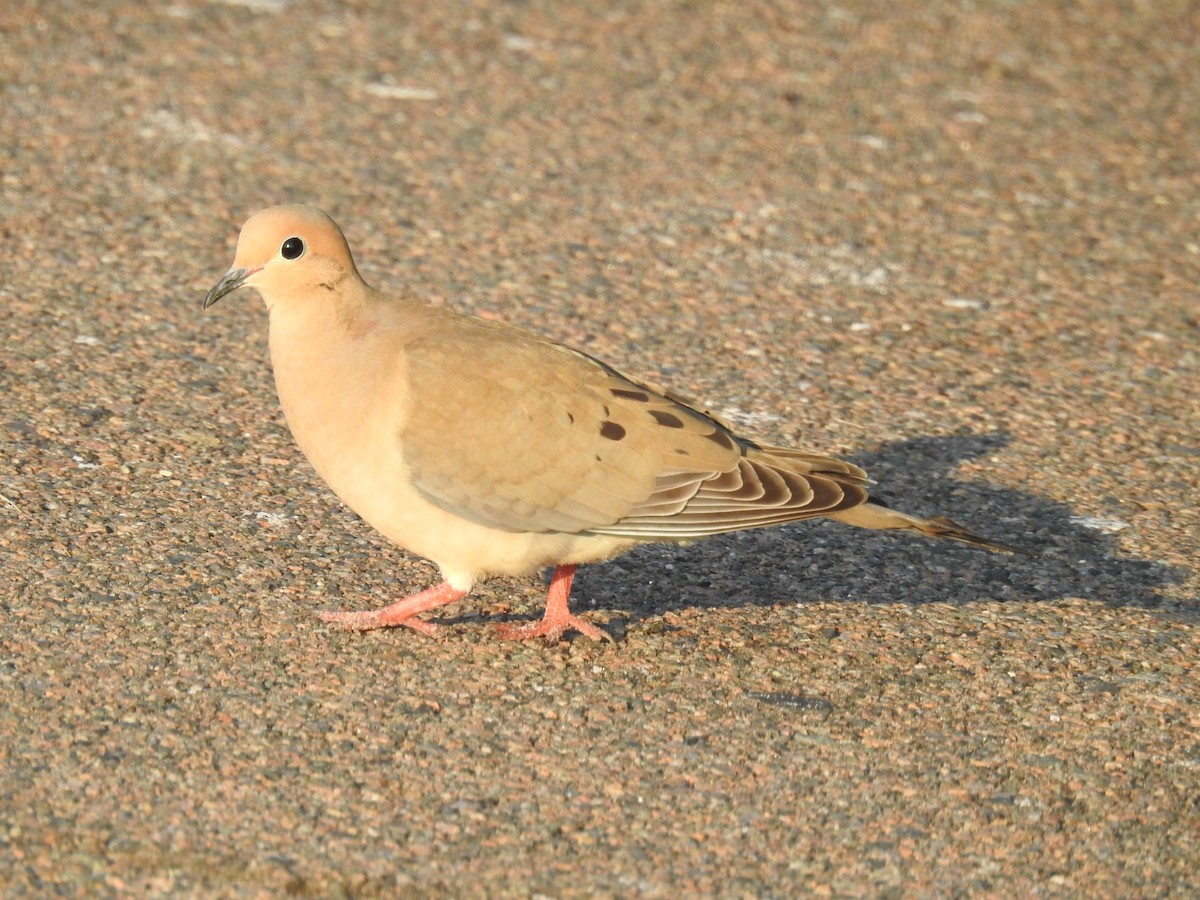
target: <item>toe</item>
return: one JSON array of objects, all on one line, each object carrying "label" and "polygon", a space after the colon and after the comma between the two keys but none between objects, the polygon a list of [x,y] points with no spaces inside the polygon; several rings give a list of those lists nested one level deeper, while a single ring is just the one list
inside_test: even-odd
[{"label": "toe", "polygon": [[393,621],[384,621],[378,610],[364,611],[321,611],[316,615],[323,621],[351,631],[366,631],[394,625],[402,625],[429,637],[435,636],[438,631],[438,625],[415,618],[411,618],[397,622]]},{"label": "toe", "polygon": [[559,642],[569,630],[575,630],[593,641],[612,640],[611,636],[601,629],[589,622],[574,616],[570,616],[564,619],[544,620],[537,622],[520,625],[496,625],[496,632],[504,640],[525,640],[541,638],[548,644]]}]

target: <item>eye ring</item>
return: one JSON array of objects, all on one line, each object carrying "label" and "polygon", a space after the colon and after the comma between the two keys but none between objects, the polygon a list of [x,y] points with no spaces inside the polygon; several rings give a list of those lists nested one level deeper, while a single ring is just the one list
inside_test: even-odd
[{"label": "eye ring", "polygon": [[286,239],[281,245],[280,254],[285,260],[295,260],[304,254],[306,249],[304,241],[299,236],[293,236]]}]

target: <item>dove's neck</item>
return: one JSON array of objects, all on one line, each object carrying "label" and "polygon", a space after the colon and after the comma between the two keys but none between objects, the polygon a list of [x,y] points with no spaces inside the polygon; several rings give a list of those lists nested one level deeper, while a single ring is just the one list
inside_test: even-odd
[{"label": "dove's neck", "polygon": [[277,371],[300,369],[319,379],[332,371],[344,370],[353,359],[364,355],[362,346],[379,328],[388,312],[385,298],[351,273],[334,283],[313,285],[292,293],[282,302],[268,302],[270,322],[269,333],[272,362]]},{"label": "dove's neck", "polygon": [[385,349],[390,330],[384,325],[389,307],[377,293],[357,279],[346,278],[332,291],[323,286],[312,287],[306,295],[290,295],[286,302],[270,304],[269,343],[277,390],[285,415],[300,445],[321,472],[325,449],[334,447],[365,419],[370,397],[389,376]]}]

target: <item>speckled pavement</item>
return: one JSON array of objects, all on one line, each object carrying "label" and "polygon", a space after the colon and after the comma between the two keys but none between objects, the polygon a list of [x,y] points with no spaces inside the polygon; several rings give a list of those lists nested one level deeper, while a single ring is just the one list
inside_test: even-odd
[{"label": "speckled pavement", "polygon": [[[25,2],[0,8],[0,567],[0,892],[6,897],[843,896],[1200,896],[1200,512],[1200,16],[1194,3],[603,3]],[[436,641],[403,630],[351,635],[319,623],[317,610],[376,606],[432,583],[433,567],[385,543],[327,492],[292,443],[273,393],[261,303],[248,291],[202,314],[201,298],[230,264],[239,224],[262,205],[316,202],[343,224],[368,282],[538,330],[699,399],[755,436],[844,454],[869,468],[889,503],[1043,550],[1045,559],[1008,557],[817,522],[638,552],[580,573],[577,604],[618,642],[515,645],[495,639],[491,624],[539,615],[543,582],[493,581],[448,611]]]}]

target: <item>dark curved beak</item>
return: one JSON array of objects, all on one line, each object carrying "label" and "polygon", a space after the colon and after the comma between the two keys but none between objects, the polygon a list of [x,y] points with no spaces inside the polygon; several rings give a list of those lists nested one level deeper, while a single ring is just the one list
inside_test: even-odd
[{"label": "dark curved beak", "polygon": [[259,271],[261,267],[252,269],[244,268],[231,268],[207,294],[203,303],[203,308],[207,309],[223,297],[243,286],[249,277]]}]

